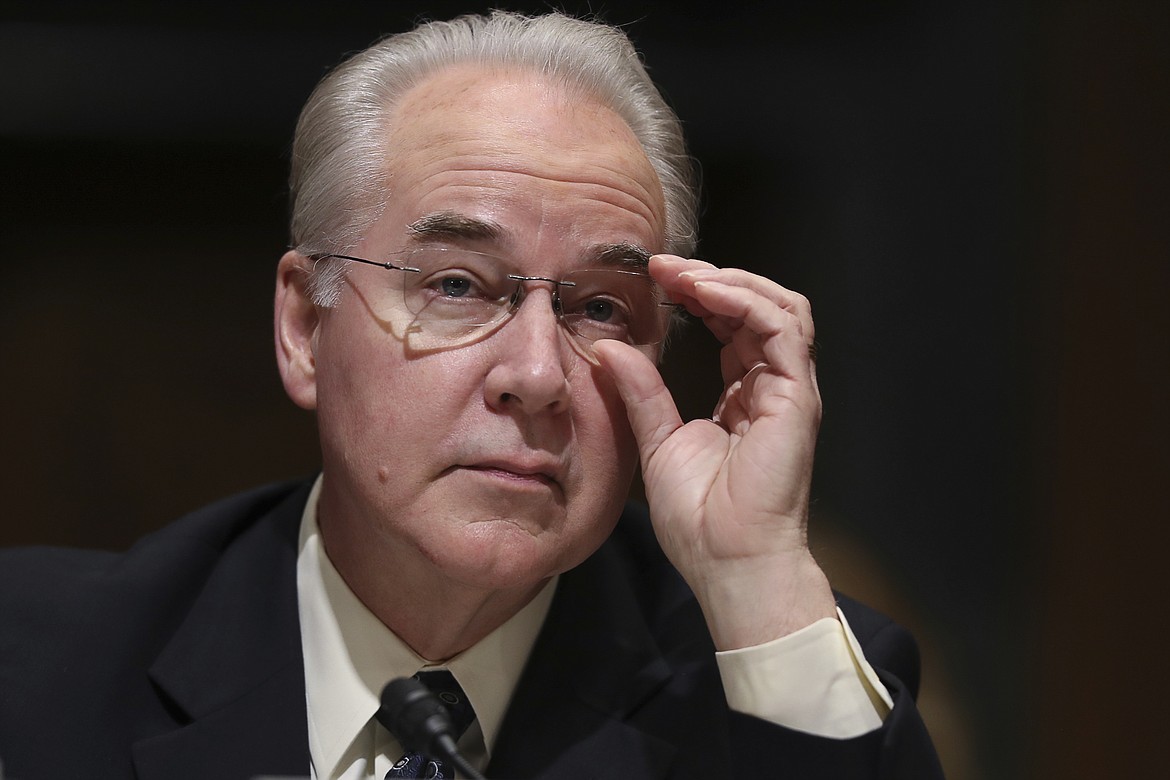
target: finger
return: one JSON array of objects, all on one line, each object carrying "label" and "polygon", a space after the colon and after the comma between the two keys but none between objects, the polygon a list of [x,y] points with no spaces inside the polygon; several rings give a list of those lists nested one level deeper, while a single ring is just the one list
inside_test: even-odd
[{"label": "finger", "polygon": [[685,293],[678,277],[686,271],[717,270],[714,265],[700,260],[688,259],[673,255],[658,254],[650,257],[648,269],[652,278],[661,285],[670,301],[682,306],[693,316],[704,319],[711,315],[697,301],[693,296]]},{"label": "finger", "polygon": [[701,280],[712,281],[751,289],[797,317],[801,332],[805,338],[809,355],[814,361],[816,356],[815,326],[812,316],[811,305],[806,297],[757,274],[734,268],[717,268],[709,263],[667,255],[657,255],[651,258],[651,273],[663,286],[671,299],[683,305],[693,314],[697,314],[722,343],[729,343],[733,331],[740,327],[741,322],[724,320],[708,312],[694,293],[694,285]]},{"label": "finger", "polygon": [[709,313],[702,320],[704,324],[720,343],[727,345],[732,341],[735,331],[742,326],[742,322],[734,321]]},{"label": "finger", "polygon": [[729,343],[720,350],[720,360],[721,376],[726,387],[742,378],[746,372],[746,368],[736,349],[732,344]]},{"label": "finger", "polygon": [[799,318],[802,330],[810,342],[816,337],[810,303],[804,295],[788,289],[765,277],[738,268],[718,268],[706,262],[695,260],[685,260],[672,256],[655,255],[651,260],[651,275],[677,300],[688,297],[694,298],[693,288],[695,283],[704,280],[748,288],[775,302]]},{"label": "finger", "polygon": [[646,355],[625,343],[612,340],[601,340],[593,343],[593,352],[601,367],[611,375],[622,399],[638,446],[643,465],[647,464],[664,441],[683,424],[676,406],[657,369]]},{"label": "finger", "polygon": [[731,343],[740,366],[735,367],[728,357],[723,364],[724,371],[746,371],[760,360],[794,378],[803,378],[811,375],[811,362],[799,319],[794,314],[748,288],[728,285],[709,280],[696,282],[695,293],[704,306],[716,314],[741,321],[744,325],[735,332]]},{"label": "finger", "polygon": [[799,323],[801,332],[810,345],[815,341],[815,327],[809,300],[799,293],[788,289],[762,276],[735,268],[713,269],[697,268],[681,272],[677,278],[678,292],[693,294],[694,285],[703,281],[716,282],[730,286],[741,287],[752,291],[795,316]]},{"label": "finger", "polygon": [[649,264],[649,273],[661,284],[669,284],[681,274],[687,271],[704,270],[718,270],[717,266],[705,261],[667,254],[657,254],[650,257]]},{"label": "finger", "polygon": [[671,302],[684,307],[692,315],[702,320],[706,326],[722,344],[730,343],[734,332],[741,325],[737,322],[729,322],[726,317],[717,316],[706,310],[693,295],[693,281],[680,282],[681,275],[688,272],[703,271],[718,271],[715,266],[707,262],[670,255],[659,255],[650,257],[649,270],[652,276],[663,288]]},{"label": "finger", "polygon": [[662,285],[667,298],[670,302],[683,307],[690,314],[702,320],[707,327],[721,343],[728,344],[738,323],[728,323],[726,318],[716,316],[702,307],[692,294],[685,294],[680,291],[678,280],[679,274],[687,270],[717,269],[709,263],[666,255],[655,255],[650,258],[651,275]]}]

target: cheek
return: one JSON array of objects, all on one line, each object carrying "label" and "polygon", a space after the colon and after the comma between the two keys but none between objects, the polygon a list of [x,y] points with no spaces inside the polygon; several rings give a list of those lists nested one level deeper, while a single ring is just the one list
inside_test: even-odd
[{"label": "cheek", "polygon": [[483,405],[481,386],[477,384],[484,371],[469,349],[440,352],[414,359],[404,357],[401,344],[382,331],[347,320],[340,308],[320,339],[318,355],[318,420],[323,448],[330,446],[350,464],[362,464],[367,470],[384,468],[410,470],[427,460],[422,455],[442,451],[475,432],[472,412]]},{"label": "cheek", "polygon": [[637,462],[637,447],[628,419],[625,407],[609,375],[600,368],[591,367],[592,392],[594,404],[582,417],[581,439],[582,455],[590,460],[596,472],[593,477],[604,477],[620,502],[624,503],[626,490]]},{"label": "cheek", "polygon": [[403,451],[388,440],[412,436],[414,423],[420,416],[419,402],[424,399],[419,388],[425,381],[400,360],[395,359],[396,344],[379,331],[372,334],[361,328],[348,327],[341,312],[335,312],[335,319],[328,324],[320,339],[317,352],[318,394],[318,422],[322,445],[327,457],[331,454],[352,463],[362,461],[372,465],[389,454]]}]

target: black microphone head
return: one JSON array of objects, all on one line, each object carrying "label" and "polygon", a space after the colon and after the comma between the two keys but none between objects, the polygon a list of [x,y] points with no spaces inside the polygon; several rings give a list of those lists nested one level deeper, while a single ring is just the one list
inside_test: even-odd
[{"label": "black microphone head", "polygon": [[384,687],[381,696],[381,706],[375,718],[396,737],[406,750],[434,755],[444,755],[436,741],[444,735],[451,739],[453,728],[447,709],[425,685],[413,678],[396,678]]}]

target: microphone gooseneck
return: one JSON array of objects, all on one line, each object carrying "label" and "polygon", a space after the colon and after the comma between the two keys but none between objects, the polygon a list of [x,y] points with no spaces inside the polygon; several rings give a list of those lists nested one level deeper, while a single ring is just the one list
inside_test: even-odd
[{"label": "microphone gooseneck", "polygon": [[450,762],[462,777],[472,780],[486,779],[458,753],[451,718],[446,708],[424,684],[413,678],[398,678],[389,682],[382,690],[381,705],[376,717],[399,741],[406,750],[421,753]]}]

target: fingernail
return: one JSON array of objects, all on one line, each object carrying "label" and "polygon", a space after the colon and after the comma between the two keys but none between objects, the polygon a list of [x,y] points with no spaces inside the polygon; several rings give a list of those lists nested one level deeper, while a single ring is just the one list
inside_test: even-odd
[{"label": "fingernail", "polygon": [[700,278],[713,276],[719,273],[718,269],[705,268],[686,271],[679,274],[679,277],[694,278]]}]

